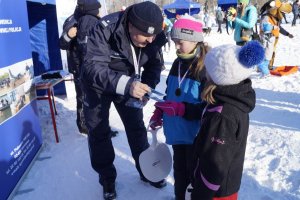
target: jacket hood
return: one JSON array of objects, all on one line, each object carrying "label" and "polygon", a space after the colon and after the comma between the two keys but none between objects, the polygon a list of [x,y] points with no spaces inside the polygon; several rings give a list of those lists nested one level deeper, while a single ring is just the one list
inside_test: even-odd
[{"label": "jacket hood", "polygon": [[238,84],[226,86],[217,86],[213,93],[213,97],[215,98],[217,104],[220,103],[227,103],[232,105],[238,108],[244,112],[249,113],[254,109],[256,100],[256,95],[254,90],[252,87],[252,83],[250,79],[246,79]]}]

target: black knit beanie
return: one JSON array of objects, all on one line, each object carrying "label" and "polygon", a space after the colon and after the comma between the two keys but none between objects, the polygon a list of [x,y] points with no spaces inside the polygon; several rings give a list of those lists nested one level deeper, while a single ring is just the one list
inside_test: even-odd
[{"label": "black knit beanie", "polygon": [[162,13],[159,7],[155,4],[149,1],[145,1],[145,2],[134,4],[128,12],[128,19],[131,24],[142,32],[150,34],[157,34],[161,32],[162,30],[162,26],[163,20]]},{"label": "black knit beanie", "polygon": [[99,10],[101,7],[101,5],[99,1],[95,0],[78,0],[77,3],[78,6],[81,11],[84,15],[88,14],[90,15],[97,16],[99,14]]}]

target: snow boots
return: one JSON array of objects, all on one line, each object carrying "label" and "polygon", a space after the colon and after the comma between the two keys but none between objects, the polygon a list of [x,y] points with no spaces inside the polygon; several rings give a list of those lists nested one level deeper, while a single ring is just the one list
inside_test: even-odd
[{"label": "snow boots", "polygon": [[115,183],[111,183],[104,181],[102,185],[103,187],[103,196],[104,200],[116,200],[116,196],[117,196],[115,188]]}]

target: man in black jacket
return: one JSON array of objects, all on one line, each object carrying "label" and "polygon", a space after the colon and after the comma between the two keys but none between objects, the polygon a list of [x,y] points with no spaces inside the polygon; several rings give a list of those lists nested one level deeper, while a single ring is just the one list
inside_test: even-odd
[{"label": "man in black jacket", "polygon": [[[97,22],[100,18],[100,12],[101,4],[96,0],[78,0],[76,8],[74,14],[67,18],[64,24],[63,29],[63,33],[60,39],[60,46],[62,50],[67,50],[67,56],[69,72],[73,74],[74,78],[75,87],[77,104],[77,118],[76,122],[80,133],[87,134],[88,131],[85,124],[85,120],[82,107],[83,99],[83,92],[81,86],[80,79],[80,75],[81,67],[83,63],[83,59],[86,49],[87,36],[88,32]],[[110,129],[110,133],[112,137],[116,136],[118,133],[118,131],[114,131]]]},{"label": "man in black jacket", "polygon": [[[80,76],[81,66],[83,62],[83,48],[79,42],[78,44],[78,36],[84,37],[86,30],[90,29],[98,20],[100,15],[99,11],[101,4],[96,0],[78,0],[78,3],[73,15],[72,15],[65,20],[63,27],[63,32],[60,38],[60,48],[67,51],[67,55],[68,67],[69,72],[73,74],[76,94],[77,106],[77,118],[76,122],[79,130],[82,133],[87,133],[87,129],[85,125],[85,118],[84,118],[82,105],[83,101],[83,95],[80,80]],[[80,25],[82,27],[77,27]]]},{"label": "man in black jacket", "polygon": [[142,181],[148,182],[153,186],[159,188],[166,186],[165,180],[154,183],[147,180],[141,172],[138,160],[141,153],[149,147],[146,129],[143,120],[143,110],[134,106],[134,105],[147,102],[146,94],[159,83],[161,68],[163,65],[160,52],[161,48],[166,42],[166,37],[162,30],[162,25],[163,19],[161,11],[158,6],[151,2],[147,1],[128,7],[125,11],[110,14],[102,18],[90,32],[87,42],[87,51],[84,60],[84,64],[82,72],[82,81],[84,88],[85,95],[84,102],[84,114],[86,118],[86,124],[89,131],[88,136],[89,147],[92,166],[99,175],[99,181],[103,188],[103,195],[105,200],[116,199],[115,182],[117,174],[116,169],[113,163],[115,156],[114,150],[111,139],[109,136],[109,108],[113,102],[124,125],[132,155],[135,161],[136,166]]}]

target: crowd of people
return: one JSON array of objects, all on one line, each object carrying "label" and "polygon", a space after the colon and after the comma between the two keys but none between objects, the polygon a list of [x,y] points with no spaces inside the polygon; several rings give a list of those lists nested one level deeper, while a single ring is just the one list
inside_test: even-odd
[{"label": "crowd of people", "polygon": [[[241,182],[249,124],[249,114],[255,107],[255,92],[252,87],[250,76],[257,65],[263,75],[268,75],[273,66],[276,45],[280,33],[293,39],[293,35],[284,30],[280,25],[284,13],[294,12],[295,8],[279,0],[269,0],[258,12],[257,7],[250,4],[249,0],[238,0],[237,8],[231,8],[224,14],[221,7],[217,8],[215,18],[218,25],[218,32],[222,34],[222,24],[225,20],[234,30],[235,45],[224,45],[211,48],[205,42],[205,35],[210,33],[214,18],[207,12],[203,21],[188,15],[178,17],[170,21],[157,5],[149,1],[135,4],[100,18],[99,13],[100,3],[96,0],[78,0],[77,6],[73,14],[65,21],[60,41],[61,48],[67,50],[69,71],[74,75],[77,105],[77,125],[80,132],[87,134],[91,165],[98,174],[104,200],[113,200],[117,198],[116,184],[117,172],[114,162],[115,154],[112,139],[114,135],[109,123],[109,110],[113,103],[123,123],[135,166],[141,180],[156,188],[166,187],[165,179],[155,182],[148,180],[140,169],[139,157],[149,146],[143,115],[143,108],[149,100],[149,96],[160,80],[160,74],[164,66],[163,51],[168,52],[171,47],[171,39],[175,44],[177,57],[174,61],[168,75],[164,101],[155,103],[154,111],[148,125],[154,130],[163,126],[167,144],[171,145],[173,150],[174,194],[176,200],[190,199],[195,200],[219,200],[223,199],[237,200]],[[258,42],[253,34],[258,18],[261,22]]]}]

